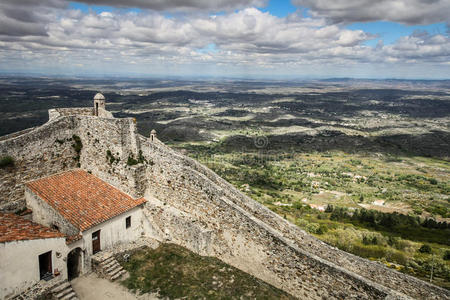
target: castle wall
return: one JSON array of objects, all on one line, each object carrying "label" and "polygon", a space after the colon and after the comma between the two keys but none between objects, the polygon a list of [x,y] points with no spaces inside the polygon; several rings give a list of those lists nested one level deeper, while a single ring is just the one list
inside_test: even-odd
[{"label": "castle wall", "polygon": [[[395,290],[415,298],[428,299],[450,298],[450,293],[443,289],[370,261],[339,250],[326,244],[307,234],[260,204],[245,196],[210,170],[193,160],[179,154],[157,141],[152,143],[147,139],[142,139],[141,144],[146,159],[154,163],[147,168],[147,194],[157,198],[166,205],[156,209],[151,200],[147,205],[148,211],[153,222],[163,229],[170,239],[199,253],[216,256],[224,261],[289,292],[301,298],[319,298],[323,296],[334,298],[354,297],[371,298],[383,298],[387,295],[393,295]],[[208,238],[202,237],[209,245],[196,246],[199,242],[191,241],[191,226],[184,226],[181,230],[177,224],[190,224],[171,212],[172,207],[178,210],[178,215],[186,214],[195,221],[190,223],[202,227]]]},{"label": "castle wall", "polygon": [[[80,137],[83,145],[80,155],[80,164],[81,168],[88,171],[125,192],[136,198],[142,195],[137,192],[136,173],[140,166],[130,166],[126,164],[129,157],[137,158],[139,145],[136,137],[137,129],[134,119],[130,118],[117,119],[82,116],[74,117],[77,124],[76,134]],[[114,158],[113,162],[110,158]]]},{"label": "castle wall", "polygon": [[70,118],[57,118],[41,126],[9,139],[0,140],[0,157],[9,156],[14,158],[14,167],[0,168],[0,210],[8,212],[13,212],[25,206],[24,186],[24,182],[50,175],[58,172],[76,167],[77,161],[73,158],[77,156],[72,145],[72,137],[75,124]]},{"label": "castle wall", "polygon": [[[304,252],[282,237],[282,235],[255,218],[226,198],[223,190],[202,174],[187,166],[175,154],[155,145],[145,144],[148,150],[143,153],[155,163],[148,170],[147,177],[149,181],[147,193],[166,203],[167,208],[162,207],[162,212],[153,208],[151,200],[148,206],[153,222],[169,235],[169,239],[202,254],[214,256],[286,291],[300,298],[319,299],[323,297],[340,298],[347,297],[353,299],[361,298],[382,299],[391,292],[358,276]],[[188,223],[170,213],[171,206],[192,218],[194,225],[180,226]],[[203,227],[202,241],[198,242],[194,232],[199,231],[199,227]],[[209,245],[204,245],[205,240]]]}]

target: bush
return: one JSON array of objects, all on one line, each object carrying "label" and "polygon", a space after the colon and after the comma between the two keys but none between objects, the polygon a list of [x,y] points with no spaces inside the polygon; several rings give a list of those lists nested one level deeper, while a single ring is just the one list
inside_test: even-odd
[{"label": "bush", "polygon": [[10,156],[5,156],[0,158],[0,168],[5,168],[9,166],[14,166],[14,159]]},{"label": "bush", "polygon": [[317,234],[320,229],[320,225],[316,223],[308,223],[310,224],[306,225],[306,230],[311,233],[316,234]]},{"label": "bush", "polygon": [[431,253],[432,250],[430,246],[426,244],[425,244],[421,246],[418,251],[422,253]]},{"label": "bush", "polygon": [[127,163],[128,166],[132,166],[137,164],[139,163],[138,160],[134,159],[134,157],[130,155],[128,158]]},{"label": "bush", "polygon": [[443,256],[443,259],[446,260],[450,260],[450,250],[446,250]]}]

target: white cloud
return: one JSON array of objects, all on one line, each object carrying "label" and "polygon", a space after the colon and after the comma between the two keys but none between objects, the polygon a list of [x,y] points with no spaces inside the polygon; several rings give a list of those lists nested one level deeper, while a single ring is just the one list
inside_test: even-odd
[{"label": "white cloud", "polygon": [[375,47],[366,46],[365,42],[374,37],[360,30],[349,30],[337,24],[330,24],[322,17],[305,18],[295,13],[281,19],[254,7],[212,16],[198,14],[168,17],[161,13],[151,11],[125,13],[118,11],[97,13],[64,8],[35,7],[31,15],[23,13],[11,14],[0,4],[0,13],[9,18],[2,18],[0,22],[11,22],[7,30],[0,29],[0,64],[11,69],[30,66],[42,68],[65,68],[82,64],[88,73],[91,69],[109,71],[138,70],[146,72],[178,72],[198,68],[201,72],[209,70],[234,70],[256,72],[263,70],[270,72],[300,73],[311,72],[321,69],[326,72],[335,68],[345,68],[350,65],[366,67],[365,64],[406,65],[419,65],[439,64],[444,67],[450,56],[450,42],[447,36],[417,32],[410,36],[404,37],[392,45],[379,44]]},{"label": "white cloud", "polygon": [[406,24],[429,24],[441,22],[449,22],[450,18],[450,0],[332,0],[291,0],[296,5],[310,8],[313,15],[328,18],[336,22],[359,22],[378,21],[380,20],[398,22]]},{"label": "white cloud", "polygon": [[118,7],[129,7],[149,9],[160,11],[221,11],[223,10],[228,11],[253,6],[261,7],[266,5],[267,0],[217,0],[213,1],[209,0],[150,0],[152,1],[144,0],[82,0],[78,2],[82,2],[94,5],[106,5]]}]

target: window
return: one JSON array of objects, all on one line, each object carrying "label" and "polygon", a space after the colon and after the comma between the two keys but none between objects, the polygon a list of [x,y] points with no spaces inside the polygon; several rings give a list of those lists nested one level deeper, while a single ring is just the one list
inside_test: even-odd
[{"label": "window", "polygon": [[131,216],[130,216],[125,219],[126,227],[127,228],[131,227]]}]

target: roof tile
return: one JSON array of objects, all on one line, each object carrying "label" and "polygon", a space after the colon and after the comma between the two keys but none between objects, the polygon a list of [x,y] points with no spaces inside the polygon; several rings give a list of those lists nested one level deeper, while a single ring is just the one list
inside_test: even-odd
[{"label": "roof tile", "polygon": [[59,212],[63,217],[80,230],[84,231],[146,202],[145,198],[135,199],[95,176],[84,171],[77,169],[54,175],[30,182],[26,184],[30,189],[33,192]]},{"label": "roof tile", "polygon": [[23,218],[14,214],[0,213],[0,242],[7,242],[19,240],[27,240],[40,239],[51,238],[64,237],[64,235],[58,231]]}]

